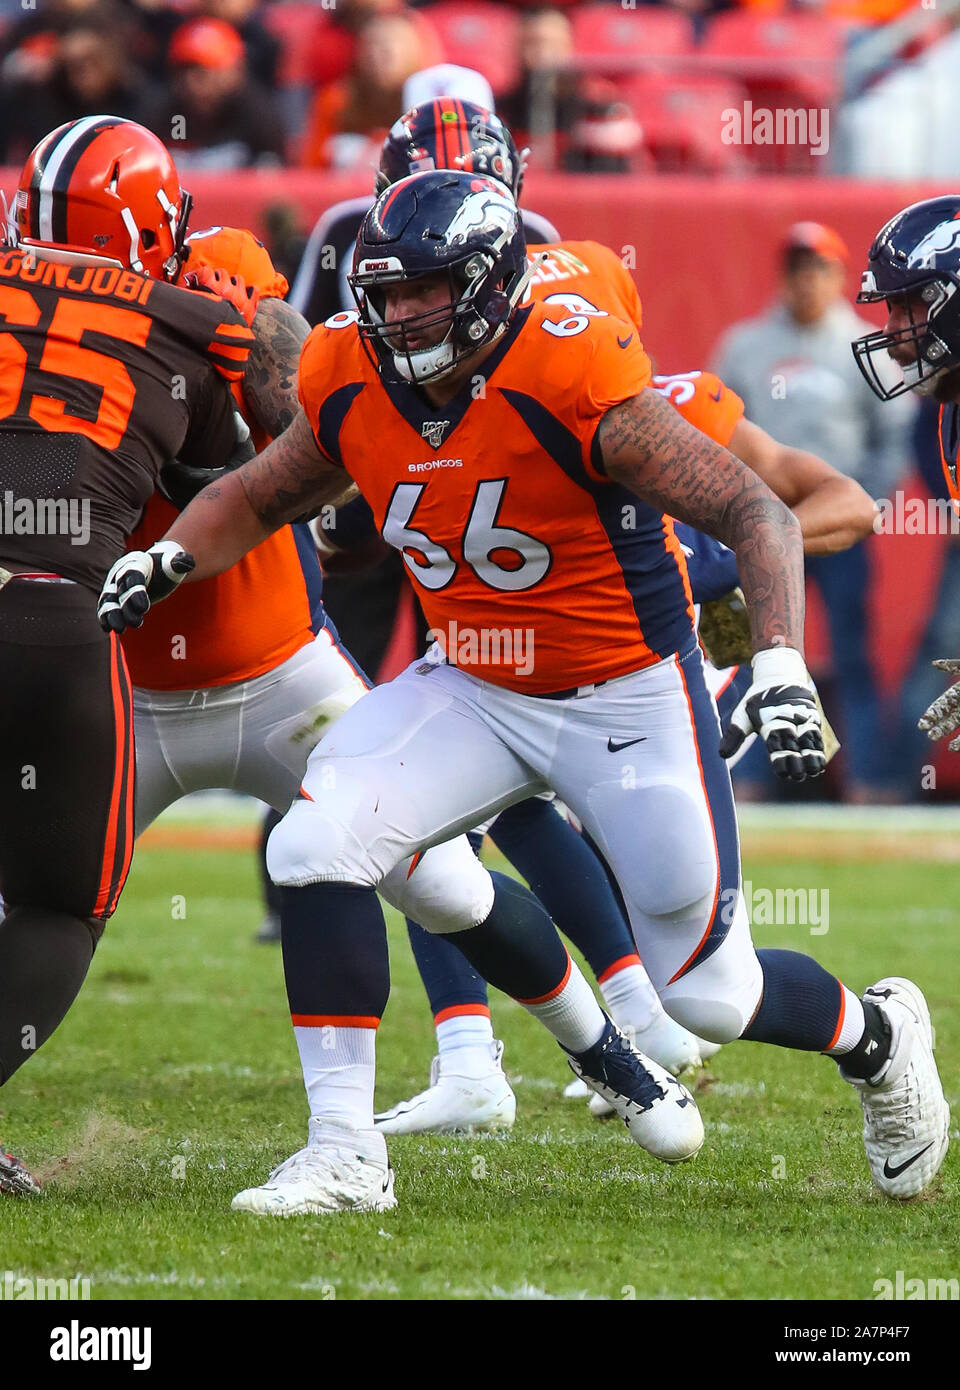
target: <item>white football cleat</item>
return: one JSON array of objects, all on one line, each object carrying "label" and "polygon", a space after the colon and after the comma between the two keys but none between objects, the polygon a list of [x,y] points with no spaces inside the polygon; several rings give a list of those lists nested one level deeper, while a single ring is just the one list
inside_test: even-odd
[{"label": "white football cleat", "polygon": [[[618,1025],[627,1037],[643,1055],[652,1059],[667,1071],[676,1076],[702,1066],[703,1048],[712,1049],[710,1056],[719,1051],[719,1045],[703,1042],[663,1012],[655,1017],[645,1029],[633,1032],[623,1024]],[[613,1106],[579,1080],[566,1085],[563,1093],[566,1098],[589,1098],[589,1111],[597,1118],[608,1118],[616,1113]]]},{"label": "white football cleat", "polygon": [[[429,1087],[424,1091],[375,1116],[375,1128],[383,1134],[442,1133],[470,1133],[476,1130],[508,1129],[513,1126],[516,1114],[516,1099],[502,1068],[503,1043],[495,1040],[490,1047],[490,1069],[481,1076],[468,1075],[457,1070],[459,1048],[433,1058],[431,1065]],[[486,1048],[470,1049],[473,1054]]]},{"label": "white football cleat", "polygon": [[886,1195],[903,1201],[919,1194],[932,1182],[943,1162],[949,1142],[949,1111],[935,1062],[929,1012],[922,992],[912,981],[899,977],[885,977],[865,991],[863,1000],[878,1006],[893,1032],[889,1057],[879,1074],[867,1081],[847,1076],[841,1068],[841,1075],[859,1091],[864,1115],[864,1142],[873,1182]]},{"label": "white football cleat", "polygon": [[624,1122],[632,1139],[648,1152],[666,1162],[682,1162],[693,1157],[701,1148],[704,1138],[703,1123],[692,1095],[680,1082],[656,1062],[636,1050],[628,1039],[608,1017],[606,1027],[598,1042],[584,1052],[573,1054],[565,1049],[571,1069],[608,1103]]},{"label": "white football cleat", "polygon": [[358,1130],[332,1120],[311,1119],[309,1144],[273,1170],[265,1184],[242,1191],[234,1197],[230,1209],[262,1215],[287,1216],[301,1214],[324,1214],[341,1211],[380,1212],[396,1207],[393,1171],[388,1162],[384,1138],[372,1130]]}]

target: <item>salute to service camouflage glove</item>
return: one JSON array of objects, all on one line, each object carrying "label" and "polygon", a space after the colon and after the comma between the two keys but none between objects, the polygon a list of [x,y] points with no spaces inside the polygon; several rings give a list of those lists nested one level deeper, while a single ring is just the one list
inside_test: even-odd
[{"label": "salute to service camouflage glove", "polygon": [[[960,682],[956,682],[930,705],[918,722],[918,728],[926,733],[931,740],[935,741],[955,731],[960,725]],[[960,659],[939,659],[931,662],[935,668],[949,674],[960,674]],[[960,752],[960,736],[952,739],[948,745],[949,751]]]},{"label": "salute to service camouflage glove", "polygon": [[108,572],[99,598],[97,612],[103,630],[121,633],[129,627],[140,627],[152,603],[167,597],[195,566],[194,558],[175,542],[162,541],[154,544],[149,551],[132,551],[120,557]]},{"label": "salute to service camouflage glove", "polygon": [[[701,604],[699,628],[699,636],[706,655],[715,667],[721,670],[734,665],[741,665],[750,661],[752,656],[752,643],[748,615],[742,590],[737,587],[720,598]],[[841,745],[823,709],[818,692],[814,689],[816,707],[820,717],[825,759],[828,764],[839,750]]]}]

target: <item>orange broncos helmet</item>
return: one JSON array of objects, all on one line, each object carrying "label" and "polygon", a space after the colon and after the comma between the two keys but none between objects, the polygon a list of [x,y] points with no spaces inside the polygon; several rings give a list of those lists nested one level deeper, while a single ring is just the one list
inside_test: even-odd
[{"label": "orange broncos helmet", "polygon": [[78,264],[110,264],[158,279],[177,279],[192,199],[181,187],[174,163],[164,144],[146,128],[116,116],[98,115],[68,122],[47,135],[28,156],[20,177],[14,212],[19,245],[42,259]]}]

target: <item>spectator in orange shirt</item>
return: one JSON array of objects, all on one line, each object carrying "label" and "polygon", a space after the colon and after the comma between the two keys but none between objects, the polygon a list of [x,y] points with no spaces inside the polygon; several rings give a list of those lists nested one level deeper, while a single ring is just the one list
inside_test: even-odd
[{"label": "spectator in orange shirt", "polygon": [[415,71],[443,60],[439,42],[433,30],[422,17],[406,11],[378,15],[365,23],[358,36],[355,54],[348,76],[316,93],[309,118],[302,161],[307,167],[330,168],[354,168],[377,162],[382,141],[401,110],[403,84]]}]

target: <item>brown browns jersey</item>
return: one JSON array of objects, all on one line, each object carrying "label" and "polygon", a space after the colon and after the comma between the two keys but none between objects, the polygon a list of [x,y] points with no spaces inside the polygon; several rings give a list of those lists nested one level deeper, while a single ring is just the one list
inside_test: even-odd
[{"label": "brown browns jersey", "polygon": [[238,313],[222,300],[112,267],[72,266],[36,261],[13,249],[0,254],[0,560],[53,572],[98,590],[109,567],[122,552],[163,465],[176,456],[206,466],[230,453],[236,437],[228,382],[242,377],[253,335]]}]

